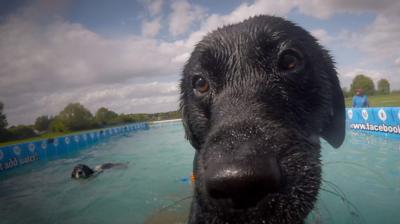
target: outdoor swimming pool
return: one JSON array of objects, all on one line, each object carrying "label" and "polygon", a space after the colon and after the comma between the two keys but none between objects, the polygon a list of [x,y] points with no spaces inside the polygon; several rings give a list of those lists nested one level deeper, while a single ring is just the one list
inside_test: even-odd
[{"label": "outdoor swimming pool", "polygon": [[[189,182],[181,181],[182,177],[190,177],[194,150],[184,138],[183,126],[178,122],[153,127],[146,131],[140,131],[117,137],[112,137],[110,140],[85,150],[69,154],[64,158],[37,165],[21,167],[18,171],[0,180],[0,223],[124,223],[172,223],[176,220],[181,223],[185,221],[191,199],[186,199],[163,211],[159,209],[173,204],[177,201],[191,195],[191,186]],[[348,131],[346,141],[342,147],[336,150],[324,143],[322,153],[324,183],[316,208],[309,217],[308,223],[386,223],[390,224],[399,223],[400,217],[400,141],[359,134]],[[94,166],[106,162],[129,162],[128,169],[109,170],[90,180],[77,181],[70,178],[70,173],[75,164],[82,163]],[[345,194],[345,198],[338,196]]]}]

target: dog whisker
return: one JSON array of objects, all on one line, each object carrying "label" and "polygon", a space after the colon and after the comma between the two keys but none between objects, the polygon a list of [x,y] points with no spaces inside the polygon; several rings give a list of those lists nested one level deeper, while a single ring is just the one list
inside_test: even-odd
[{"label": "dog whisker", "polygon": [[162,212],[171,208],[186,200],[192,199],[194,197],[191,195],[189,196],[187,196],[175,201],[171,204],[161,208],[158,212]]},{"label": "dog whisker", "polygon": [[363,218],[360,212],[357,208],[347,197],[344,193],[344,192],[339,189],[338,186],[328,181],[322,180],[323,182],[329,184],[333,184],[328,186],[334,189],[330,190],[329,190],[325,188],[321,187],[321,190],[328,193],[338,197],[342,202],[343,203],[345,204],[351,218],[351,223],[364,223]]},{"label": "dog whisker", "polygon": [[[320,218],[321,218],[320,222],[323,222],[323,220],[327,220],[328,223],[334,223],[333,218],[334,217],[327,206],[321,198],[320,200],[320,204],[322,208],[326,212],[326,216],[325,214],[323,218],[321,214]],[[319,212],[320,212],[319,208],[318,211]]]}]

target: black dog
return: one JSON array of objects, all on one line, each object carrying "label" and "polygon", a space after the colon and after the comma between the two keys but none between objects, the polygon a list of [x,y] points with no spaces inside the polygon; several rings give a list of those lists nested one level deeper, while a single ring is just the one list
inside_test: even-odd
[{"label": "black dog", "polygon": [[94,176],[102,172],[106,169],[115,168],[126,168],[127,166],[126,164],[118,163],[104,163],[106,164],[99,165],[92,169],[88,166],[84,164],[79,164],[74,167],[72,172],[71,174],[71,178],[78,179],[86,179],[90,177]]},{"label": "black dog", "polygon": [[257,16],[240,23],[223,27],[209,34],[197,44],[184,68],[181,83],[181,108],[186,135],[196,150],[194,161],[195,189],[190,215],[189,223],[271,223],[301,223],[313,208],[321,184],[320,135],[334,147],[339,147],[344,140],[345,118],[344,101],[334,65],[330,56],[307,31],[284,19],[270,16]]}]

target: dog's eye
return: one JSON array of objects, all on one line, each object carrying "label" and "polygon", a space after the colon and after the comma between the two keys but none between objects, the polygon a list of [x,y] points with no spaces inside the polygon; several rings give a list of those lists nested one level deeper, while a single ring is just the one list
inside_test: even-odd
[{"label": "dog's eye", "polygon": [[291,49],[285,50],[287,51],[282,52],[279,58],[279,66],[281,70],[286,71],[294,70],[298,68],[302,65],[302,58],[300,54],[296,51]]},{"label": "dog's eye", "polygon": [[196,76],[193,78],[192,85],[196,93],[202,94],[206,93],[209,89],[209,84],[206,79],[200,76]]}]

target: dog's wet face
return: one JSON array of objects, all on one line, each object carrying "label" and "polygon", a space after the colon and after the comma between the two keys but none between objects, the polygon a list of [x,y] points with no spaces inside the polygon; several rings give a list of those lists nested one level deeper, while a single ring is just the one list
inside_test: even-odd
[{"label": "dog's wet face", "polygon": [[195,193],[190,216],[190,223],[301,223],[312,209],[317,196],[321,181],[320,150],[319,137],[322,137],[335,147],[341,146],[344,136],[344,100],[333,63],[329,55],[307,31],[281,18],[266,16],[258,16],[237,24],[223,27],[207,35],[195,48],[184,69],[181,84],[181,106],[186,135],[196,150],[194,162],[194,174],[196,178]]},{"label": "dog's wet face", "polygon": [[71,174],[71,177],[75,179],[85,179],[93,175],[91,174],[94,174],[94,171],[89,167],[83,164],[79,164],[75,166]]}]

